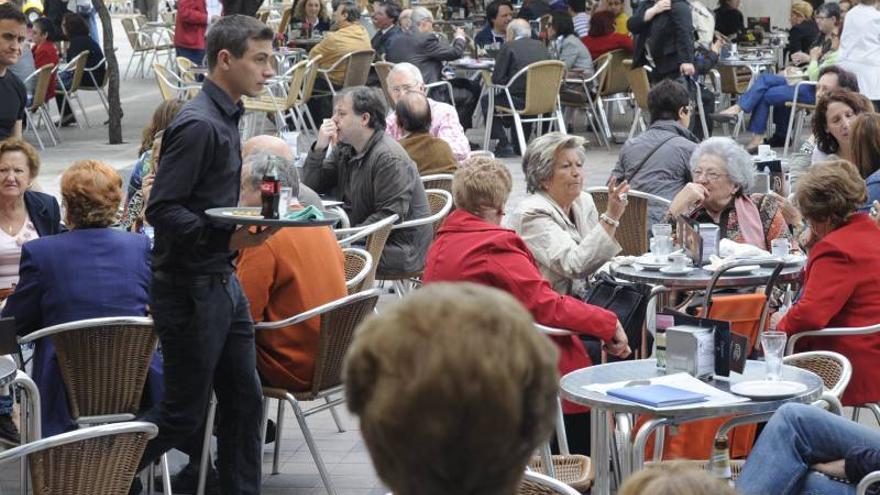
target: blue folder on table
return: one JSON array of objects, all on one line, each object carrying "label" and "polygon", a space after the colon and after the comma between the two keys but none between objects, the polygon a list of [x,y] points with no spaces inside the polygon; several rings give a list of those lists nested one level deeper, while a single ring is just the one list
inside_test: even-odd
[{"label": "blue folder on table", "polygon": [[709,396],[669,386],[657,384],[652,385],[642,385],[608,390],[607,394],[614,397],[646,405],[657,408],[688,404],[706,401]]}]

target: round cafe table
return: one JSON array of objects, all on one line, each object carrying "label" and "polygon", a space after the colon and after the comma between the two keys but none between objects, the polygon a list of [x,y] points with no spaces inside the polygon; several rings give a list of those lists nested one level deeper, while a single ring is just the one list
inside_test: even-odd
[{"label": "round cafe table", "polygon": [[[611,264],[610,269],[610,274],[615,277],[629,281],[663,286],[670,289],[685,290],[695,290],[706,289],[714,273],[698,267],[685,275],[670,275],[657,271],[640,269],[632,265],[625,265]],[[719,278],[715,286],[717,288],[738,288],[765,285],[773,272],[773,266],[760,266],[762,267],[748,274],[734,275],[724,275]],[[783,267],[778,278],[779,282],[788,283],[797,281],[803,268],[802,264]]]},{"label": "round cafe table", "polygon": [[[645,422],[633,437],[629,421],[619,421],[616,428],[623,433],[624,440],[618,447],[621,480],[643,467],[645,446],[649,436],[656,428],[710,418],[730,415],[766,418],[787,402],[811,403],[822,397],[823,383],[820,377],[809,371],[783,364],[782,375],[783,380],[803,383],[808,389],[802,393],[785,399],[760,401],[750,400],[733,404],[717,405],[707,402],[705,406],[695,407],[691,405],[657,411],[645,406],[586,389],[584,386],[632,380],[642,380],[663,376],[665,372],[656,368],[656,360],[646,359],[596,365],[569,373],[562,378],[560,384],[562,398],[591,408],[591,457],[596,468],[594,485],[591,492],[595,495],[605,495],[610,493],[610,472],[606,467],[611,454],[611,437],[614,433],[609,421],[617,413],[648,415],[654,417]],[[746,364],[743,374],[733,373],[729,380],[715,379],[706,382],[722,391],[729,392],[731,385],[742,381],[763,380],[766,375],[764,362],[749,360]]]}]

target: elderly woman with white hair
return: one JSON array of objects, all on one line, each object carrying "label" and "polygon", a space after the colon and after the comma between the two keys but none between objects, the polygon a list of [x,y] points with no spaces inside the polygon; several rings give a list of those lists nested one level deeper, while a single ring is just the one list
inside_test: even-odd
[{"label": "elderly woman with white hair", "polygon": [[690,162],[694,182],[689,183],[674,197],[668,211],[666,220],[672,224],[681,214],[702,223],[718,224],[721,237],[769,250],[772,239],[791,237],[782,210],[782,201],[776,196],[750,193],[754,180],[755,168],[750,156],[743,148],[730,138],[714,137],[704,141],[695,149]]},{"label": "elderly woman with white hair", "polygon": [[583,190],[585,174],[582,169],[586,158],[583,137],[553,132],[537,138],[529,145],[523,158],[523,167],[528,195],[509,218],[508,225],[521,236],[534,256],[543,275],[558,293],[584,298],[588,289],[586,279],[622,249],[614,237],[619,221],[626,208],[625,193],[630,189],[626,182],[611,184],[607,210],[600,215],[591,196]]}]

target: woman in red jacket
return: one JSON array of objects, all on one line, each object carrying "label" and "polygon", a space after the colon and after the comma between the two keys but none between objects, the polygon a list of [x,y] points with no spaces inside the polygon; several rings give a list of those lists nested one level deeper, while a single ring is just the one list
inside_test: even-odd
[{"label": "woman in red jacket", "polygon": [[[34,44],[32,51],[34,59],[34,64],[37,69],[48,64],[58,65],[59,61],[58,53],[54,43],[51,40],[54,36],[53,32],[54,28],[50,20],[44,16],[34,21],[32,29],[32,40]],[[54,98],[56,85],[56,76],[54,71],[50,77],[50,81],[46,91],[46,100],[48,101]]]},{"label": "woman in red jacket", "polygon": [[619,33],[615,31],[615,15],[611,12],[606,10],[602,10],[595,13],[590,20],[589,34],[580,40],[585,44],[594,60],[606,53],[614,50],[621,49],[630,54],[634,51],[633,39],[628,35]]},{"label": "woman in red jacket", "polygon": [[[469,281],[499,288],[511,294],[528,309],[537,323],[597,337],[604,341],[607,353],[626,358],[630,353],[626,335],[614,313],[555,292],[540,272],[534,258],[525,243],[515,231],[500,226],[506,202],[512,188],[512,179],[506,167],[493,159],[476,158],[466,161],[455,173],[452,188],[456,208],[447,218],[428,252],[423,281],[427,283],[442,281]],[[590,432],[587,408],[564,402],[563,408],[571,453],[589,454],[589,440]],[[560,375],[592,365],[579,337],[572,335],[552,338],[558,347]]]},{"label": "woman in red jacket", "polygon": [[197,65],[202,65],[205,54],[205,35],[208,24],[208,17],[205,0],[178,0],[174,41],[177,57],[185,57]]},{"label": "woman in red jacket", "polygon": [[[840,160],[816,165],[798,181],[796,201],[809,225],[807,244],[812,245],[805,271],[803,294],[778,323],[777,328],[790,335],[805,331],[836,327],[862,327],[880,323],[880,241],[880,230],[866,214],[855,212],[865,203],[866,189],[864,181],[851,163]],[[853,364],[853,375],[841,402],[848,406],[880,401],[880,373],[876,365],[880,360],[880,334],[815,338],[805,338],[795,350],[830,350],[845,355]]]}]

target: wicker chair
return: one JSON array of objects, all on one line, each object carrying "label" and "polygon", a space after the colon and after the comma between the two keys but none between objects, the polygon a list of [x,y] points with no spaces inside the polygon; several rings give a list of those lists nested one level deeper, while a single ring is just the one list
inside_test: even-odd
[{"label": "wicker chair", "polygon": [[[556,437],[561,455],[549,455],[549,444],[542,445],[543,457],[549,457],[552,463],[552,468],[549,473],[544,467],[544,458],[537,456],[533,457],[529,464],[529,468],[538,473],[547,475],[566,484],[579,492],[584,492],[588,490],[592,483],[591,468],[591,458],[581,455],[573,455],[569,453],[567,437],[562,412],[561,402],[559,402],[556,421]],[[569,336],[574,334],[570,330],[550,327],[535,323],[535,328],[541,333],[548,336]]]},{"label": "wicker chair", "polygon": [[641,128],[641,132],[645,132],[647,125],[644,118],[644,113],[649,113],[648,100],[648,93],[650,89],[650,85],[647,72],[643,66],[627,71],[627,78],[635,98],[636,104],[636,110],[630,130],[628,139],[632,138],[635,134],[637,127]]},{"label": "wicker chair", "polygon": [[606,135],[610,140],[612,136],[611,131],[611,104],[616,102],[620,107],[620,113],[624,113],[623,102],[632,100],[633,98],[627,75],[632,65],[624,63],[631,59],[632,55],[620,49],[609,52],[596,60],[598,64],[606,55],[609,64],[603,76],[599,80],[596,102],[606,130]]},{"label": "wicker chair", "polygon": [[393,63],[382,61],[373,62],[373,68],[377,75],[386,98],[389,105],[393,105],[390,89],[388,85],[387,79],[394,65]]},{"label": "wicker chair", "polygon": [[[44,328],[18,339],[21,345],[49,337],[57,355],[57,360],[66,389],[71,417],[77,426],[132,421],[139,412],[142,394],[151,362],[158,340],[154,332],[152,319],[144,317],[109,317],[80,320]],[[162,462],[166,486],[170,486],[170,475],[167,469],[167,458],[163,455]]]},{"label": "wicker chair", "polygon": [[371,49],[369,50],[359,50],[347,53],[329,67],[325,69],[318,69],[318,72],[324,77],[330,92],[323,95],[328,95],[335,96],[337,89],[332,82],[329,75],[345,64],[345,73],[342,88],[346,88],[356,86],[362,86],[366,84],[373,59],[375,55],[375,51]]},{"label": "wicker chair", "polygon": [[[629,204],[625,214],[620,220],[620,225],[617,231],[616,237],[622,248],[621,255],[638,256],[649,251],[649,245],[647,233],[648,211],[649,202],[657,202],[668,206],[671,202],[661,197],[638,191],[630,190],[628,194]],[[607,205],[607,187],[591,187],[586,190],[592,197],[598,211],[604,211]]]},{"label": "wicker chair", "polygon": [[[842,407],[839,400],[846,388],[852,376],[852,365],[846,357],[838,353],[829,351],[811,351],[788,355],[783,358],[783,364],[798,367],[812,372],[821,377],[826,394],[814,404],[829,409],[838,414],[842,414]],[[829,401],[828,395],[833,397],[839,401]]]},{"label": "wicker chair", "polygon": [[375,223],[363,226],[344,229],[338,229],[333,232],[337,235],[339,245],[343,247],[350,246],[354,243],[359,241],[364,240],[364,247],[371,256],[374,261],[373,266],[368,276],[363,282],[363,287],[370,287],[374,283],[377,266],[393,225],[400,218],[394,214]]},{"label": "wicker chair", "polygon": [[45,127],[53,145],[57,145],[61,138],[57,134],[57,130],[52,121],[46,98],[46,93],[51,81],[51,77],[55,67],[55,64],[48,64],[39,68],[26,79],[36,78],[37,81],[31,105],[26,110],[26,116],[28,123],[27,128],[33,130],[37,138],[40,148],[44,149],[43,142],[39,132],[39,127],[41,124]]},{"label": "wicker chair", "polygon": [[596,88],[608,69],[611,61],[611,55],[605,54],[594,61],[595,69],[592,76],[586,78],[570,75],[564,80],[565,84],[560,94],[561,103],[565,108],[584,109],[586,122],[600,141],[610,150],[610,142],[611,132],[610,128],[606,128],[607,121],[603,120],[601,108],[594,97]]},{"label": "wicker chair", "polygon": [[[106,70],[106,56],[91,67],[85,67],[84,72],[91,84],[85,85],[81,85],[79,88],[80,91],[93,91],[97,93],[100,100],[109,117],[109,101],[105,89],[109,83],[109,75]],[[102,67],[105,68],[105,73],[103,79],[99,82],[96,76],[96,72]]]},{"label": "wicker chair", "polygon": [[148,441],[157,435],[158,429],[154,424],[143,422],[126,422],[76,430],[26,444],[0,453],[0,464],[26,458],[30,467],[34,495],[62,494],[69,495],[125,495],[129,493],[136,470]]},{"label": "wicker chair", "polygon": [[[76,100],[81,112],[87,128],[90,126],[86,112],[78,93],[85,71],[86,66],[90,52],[87,50],[81,52],[72,60],[63,65],[56,66],[56,71],[59,76],[65,72],[73,72],[69,89],[62,84],[57,84],[57,89],[60,89],[62,93],[62,107],[68,104],[73,112],[72,100]],[[60,127],[64,119],[59,119],[58,126]],[[81,127],[83,125],[77,124]]]},{"label": "wicker chair", "polygon": [[362,249],[356,248],[346,248],[342,250],[344,255],[344,264],[347,290],[349,295],[357,293],[366,289],[364,283],[371,273],[374,273],[374,262],[370,253]]},{"label": "wicker chair", "polygon": [[548,476],[532,471],[526,471],[522,481],[517,491],[517,495],[580,495],[580,492],[566,484]]},{"label": "wicker chair", "polygon": [[[790,336],[787,343],[785,352],[786,356],[791,355],[798,341],[803,338],[810,337],[813,339],[822,338],[844,338],[848,336],[868,335],[880,332],[880,323],[872,326],[851,328],[830,328],[801,332]],[[858,422],[861,409],[866,408],[874,414],[876,420],[880,423],[880,403],[868,403],[854,406],[853,405],[852,416],[853,421]]]},{"label": "wicker chair", "polygon": [[164,65],[157,63],[153,65],[155,77],[162,96],[165,101],[176,99],[186,100],[191,98],[200,91],[201,85],[197,83],[193,84],[188,84],[185,82],[173,72],[167,69]]},{"label": "wicker chair", "polygon": [[451,189],[453,177],[453,174],[433,174],[421,176],[422,183],[425,190],[434,189],[440,189],[452,193]]},{"label": "wicker chair", "polygon": [[[453,207],[453,199],[450,192],[438,189],[427,189],[426,193],[431,214],[427,217],[406,221],[392,227],[391,231],[411,228],[415,228],[426,225],[432,225],[432,240],[440,226]],[[403,273],[379,272],[375,275],[377,280],[393,282],[395,293],[401,298],[413,288],[413,284],[418,283],[423,273],[423,269],[415,272]]]},{"label": "wicker chair", "polygon": [[[486,87],[489,96],[483,149],[489,149],[492,123],[496,112],[513,117],[520,149],[524,153],[526,149],[526,138],[522,126],[522,122],[534,122],[538,123],[547,122],[556,123],[558,131],[565,133],[565,125],[562,115],[559,94],[565,72],[565,66],[563,62],[556,60],[547,60],[533,63],[522,69],[514,75],[506,85],[498,85],[492,84]],[[516,109],[509,89],[522,77],[526,77],[525,106],[521,109]],[[496,91],[501,91],[504,96],[502,100],[507,106],[495,106]]]},{"label": "wicker chair", "polygon": [[[320,338],[311,390],[303,392],[292,392],[284,389],[263,386],[264,402],[264,411],[269,398],[278,399],[277,432],[275,443],[272,474],[279,474],[279,457],[282,439],[280,434],[283,430],[283,407],[286,401],[292,407],[308,447],[315,462],[325,488],[330,495],[335,493],[329,475],[306,422],[306,417],[329,408],[334,414],[334,419],[339,423],[332,408],[345,402],[341,375],[344,356],[353,340],[355,331],[364,318],[373,311],[381,293],[379,290],[369,290],[345,297],[281,321],[256,324],[256,331],[261,332],[281,328],[319,316],[321,320]],[[326,403],[304,410],[300,407],[300,401],[313,401],[322,399]]]},{"label": "wicker chair", "polygon": [[285,117],[290,117],[297,131],[308,128],[305,118],[298,110],[302,103],[302,95],[305,83],[314,67],[314,60],[305,59],[298,62],[288,70],[286,75],[289,79],[289,84],[285,91],[286,97],[282,98],[274,96],[270,91],[258,97],[244,97],[243,102],[246,112],[265,113],[276,118],[276,125],[279,129],[284,126]]}]

